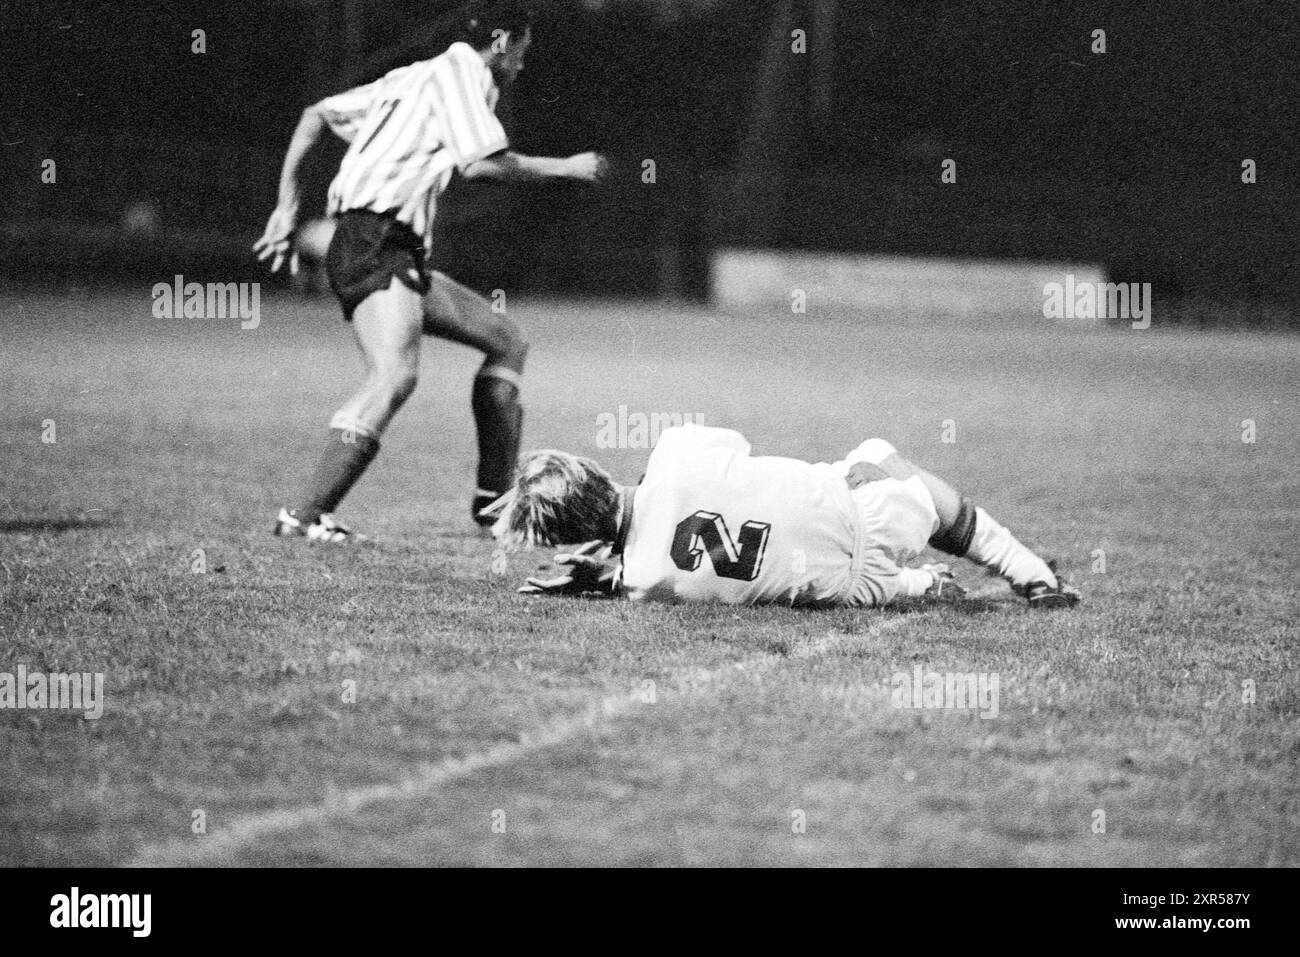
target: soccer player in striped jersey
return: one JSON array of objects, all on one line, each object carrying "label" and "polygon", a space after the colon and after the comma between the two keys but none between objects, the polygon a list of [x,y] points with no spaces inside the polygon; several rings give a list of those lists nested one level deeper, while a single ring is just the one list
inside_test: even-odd
[{"label": "soccer player in striped jersey", "polygon": [[299,207],[299,167],[327,128],[350,144],[329,190],[329,211],[338,222],[326,256],[327,275],[362,352],[366,370],[364,385],[334,414],[326,447],[300,500],[279,513],[275,534],[331,542],[347,542],[352,532],[334,519],[333,511],[379,451],[380,436],[416,386],[421,335],[433,335],[471,346],[485,354],[473,385],[472,404],[478,435],[479,462],[473,516],[509,487],[519,447],[523,415],[518,393],[528,345],[514,322],[493,312],[487,300],[426,265],[437,201],[457,169],[464,177],[519,181],[568,180],[596,181],[604,175],[607,161],[593,152],[558,158],[525,156],[513,151],[494,111],[500,94],[522,70],[531,39],[531,13],[525,0],[482,0],[466,10],[464,37],[439,56],[396,69],[377,80],[306,107],[285,157],[276,208],[254,250],[276,271],[287,261],[292,271],[298,266],[293,241]]},{"label": "soccer player in striped jersey", "polygon": [[497,519],[493,531],[506,546],[587,543],[574,553],[556,556],[570,571],[550,581],[530,578],[521,592],[558,594],[619,593],[636,600],[813,606],[880,607],[900,597],[936,597],[961,592],[946,565],[909,566],[926,546],[980,563],[1004,577],[1032,607],[1070,607],[1080,594],[983,509],[974,506],[943,480],[913,465],[882,439],[869,439],[839,462],[814,464],[791,458],[750,456],[750,444],[736,431],[689,424],[663,431],[637,488],[619,486],[596,462],[555,451],[534,452],[521,462],[514,488],[485,511]]}]

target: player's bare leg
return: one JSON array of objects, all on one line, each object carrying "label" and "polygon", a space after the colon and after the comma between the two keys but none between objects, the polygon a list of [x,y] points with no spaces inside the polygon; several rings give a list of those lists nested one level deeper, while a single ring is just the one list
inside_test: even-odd
[{"label": "player's bare leg", "polygon": [[1052,566],[1016,539],[1014,535],[980,507],[974,505],[946,481],[921,468],[896,452],[873,464],[885,475],[902,480],[915,476],[920,478],[931,494],[941,525],[928,544],[938,550],[960,557],[965,557],[993,570],[1010,582],[1013,588],[1036,606],[1059,607],[1075,604],[1080,599],[1077,590],[1060,581]]},{"label": "player's bare leg", "polygon": [[485,356],[475,380],[472,393],[472,407],[476,424],[479,453],[477,487],[471,508],[475,521],[484,526],[491,524],[491,519],[481,519],[477,513],[510,488],[519,453],[523,416],[519,393],[528,345],[517,325],[505,316],[493,312],[488,300],[439,272],[432,272],[429,292],[424,297],[424,333],[477,348]]},{"label": "player's bare leg", "polygon": [[333,520],[332,513],[378,453],[380,435],[416,387],[421,339],[421,304],[419,295],[394,278],[387,289],[373,293],[355,308],[351,324],[365,364],[366,376],[362,387],[333,415],[328,442],[297,508],[281,514],[277,534],[303,534],[326,541],[345,541],[350,532]]},{"label": "player's bare leg", "polygon": [[362,386],[340,409],[334,417],[339,426],[378,438],[387,427],[393,417],[413,392],[417,383],[421,342],[421,297],[394,277],[389,287],[366,298],[354,311],[352,326],[366,369],[366,378]]}]

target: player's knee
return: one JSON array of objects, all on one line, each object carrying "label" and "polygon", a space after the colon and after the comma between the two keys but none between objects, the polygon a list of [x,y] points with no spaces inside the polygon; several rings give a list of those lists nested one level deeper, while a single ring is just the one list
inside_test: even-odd
[{"label": "player's knee", "polygon": [[975,506],[966,498],[959,496],[955,510],[946,520],[941,516],[942,525],[929,541],[930,547],[958,557],[964,557],[969,550],[974,535],[976,519]]},{"label": "player's knee", "polygon": [[896,448],[886,440],[878,438],[873,438],[864,442],[850,454],[848,461],[864,461],[880,467],[889,457],[898,455]]},{"label": "player's knee", "polygon": [[522,331],[512,324],[501,327],[496,338],[494,354],[491,358],[492,362],[512,369],[522,373],[530,345]]}]

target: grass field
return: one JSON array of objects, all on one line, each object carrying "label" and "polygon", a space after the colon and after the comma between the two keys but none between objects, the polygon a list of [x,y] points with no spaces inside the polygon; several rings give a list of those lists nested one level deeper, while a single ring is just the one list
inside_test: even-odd
[{"label": "grass field", "polygon": [[[597,456],[628,482],[638,478],[646,450],[598,450],[596,416],[617,411],[687,413],[743,431],[758,452],[827,460],[878,434],[979,501],[1043,554],[1058,557],[1086,594],[1075,612],[1036,614],[970,564],[957,567],[978,596],[961,604],[882,611],[695,608],[523,598],[512,587],[550,553],[514,555],[506,576],[492,574],[493,544],[473,534],[466,516],[474,458],[468,392],[475,359],[460,347],[429,343],[419,390],[387,436],[381,457],[341,512],[375,542],[337,551],[272,539],[268,529],[313,462],[329,414],[354,385],[360,363],[331,303],[267,296],[259,329],[241,332],[236,321],[151,319],[147,288],[3,296],[0,307],[0,671],[105,672],[107,704],[99,721],[62,711],[0,710],[0,864],[575,864],[1300,865],[1300,672],[1295,633],[1300,340],[1284,336],[1065,328],[1021,319],[945,325],[879,317],[747,319],[688,308],[536,302],[511,306],[533,341],[525,442]],[[999,715],[892,708],[889,679],[920,664],[925,670],[999,674]]]}]

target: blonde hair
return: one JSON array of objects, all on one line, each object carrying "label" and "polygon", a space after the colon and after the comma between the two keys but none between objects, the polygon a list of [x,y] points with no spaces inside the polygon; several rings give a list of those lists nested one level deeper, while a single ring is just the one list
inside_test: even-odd
[{"label": "blonde hair", "polygon": [[616,534],[619,505],[619,488],[608,473],[594,460],[555,450],[539,450],[527,454],[520,460],[514,487],[479,514],[497,517],[491,531],[498,540],[508,547],[529,547],[584,543],[595,540],[612,541]]}]

